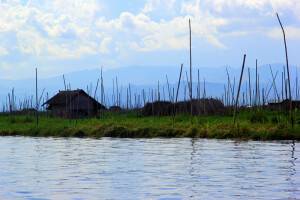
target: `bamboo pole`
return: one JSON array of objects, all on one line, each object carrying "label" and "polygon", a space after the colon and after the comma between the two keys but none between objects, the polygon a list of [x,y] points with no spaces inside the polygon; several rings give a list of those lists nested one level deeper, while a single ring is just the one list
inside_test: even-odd
[{"label": "bamboo pole", "polygon": [[190,35],[190,95],[191,101],[190,99],[191,109],[191,125],[192,123],[193,110],[192,99],[192,56],[191,52],[192,54],[191,49],[191,27],[190,18],[189,21],[189,27],[190,33],[189,31]]},{"label": "bamboo pole", "polygon": [[65,91],[67,90],[66,87],[65,78],[63,74],[64,85]]},{"label": "bamboo pole", "polygon": [[258,69],[257,58],[256,61],[256,81],[255,85],[256,83],[255,88],[255,114],[256,112],[256,108],[258,101],[257,99],[258,95]]},{"label": "bamboo pole", "polygon": [[154,118],[154,108],[153,95],[153,88],[152,91],[152,108],[153,120]]},{"label": "bamboo pole", "polygon": [[76,120],[76,127],[77,125],[78,118],[79,108],[79,96],[80,96],[79,92],[80,94],[79,89],[77,95],[78,95],[77,102],[77,107]]},{"label": "bamboo pole", "polygon": [[284,80],[283,71],[282,73],[282,102],[284,99],[284,85],[283,82],[284,84]]},{"label": "bamboo pole", "polygon": [[166,76],[167,84],[168,88],[169,100],[171,103],[171,95],[170,88],[167,75]]},{"label": "bamboo pole", "polygon": [[116,76],[116,87],[117,101],[117,106],[121,106],[119,104],[119,98],[118,85],[118,80]]},{"label": "bamboo pole", "polygon": [[36,122],[38,126],[38,91],[37,86],[38,88],[37,77],[37,67],[36,70]]},{"label": "bamboo pole", "polygon": [[201,104],[200,89],[200,73],[198,68],[198,99],[199,103],[198,101],[199,105],[199,114],[198,112],[199,116],[199,124],[201,121]]},{"label": "bamboo pole", "polygon": [[230,104],[230,93],[229,89],[230,87],[232,98],[232,102],[235,102],[234,95],[234,89],[232,87],[230,79],[230,75],[227,68],[226,69],[226,70],[228,78],[228,91],[229,93],[228,98],[229,96],[228,104]]},{"label": "bamboo pole", "polygon": [[249,89],[250,103],[250,108],[252,104],[251,93],[251,88],[250,75],[250,68],[248,68],[249,82]]},{"label": "bamboo pole", "polygon": [[[179,90],[181,77],[183,65],[183,62],[181,65],[179,77],[177,89],[176,96],[176,105],[177,103]],[[173,121],[174,123],[176,112],[177,111],[174,111],[173,116]],[[175,108],[175,105],[174,106]]]},{"label": "bamboo pole", "polygon": [[[267,99],[272,88],[273,86],[274,88],[274,82],[270,82],[272,83],[268,92],[265,100],[267,100]],[[278,70],[275,75],[275,79],[276,79],[278,72]]]},{"label": "bamboo pole", "polygon": [[126,116],[128,119],[128,87],[127,89],[127,99],[126,112]]},{"label": "bamboo pole", "polygon": [[[280,98],[277,91],[276,84],[276,78],[274,78],[274,77],[271,65],[270,66],[269,64],[271,73],[273,80],[273,82],[275,93],[277,97],[278,101],[279,101]],[[277,72],[276,75],[278,72],[277,70]]]},{"label": "bamboo pole", "polygon": [[288,76],[289,88],[289,92],[290,108],[290,116],[292,128],[294,128],[293,123],[293,115],[292,100],[291,92],[290,79],[289,70],[288,57],[287,48],[286,41],[285,32],[279,17],[278,14],[279,13],[276,13],[278,20],[282,30],[284,39],[285,51],[286,58],[287,70]]},{"label": "bamboo pole", "polygon": [[95,91],[94,95],[94,99],[95,99],[98,86],[99,80],[99,78],[98,78]]},{"label": "bamboo pole", "polygon": [[240,79],[238,90],[237,97],[235,103],[234,114],[234,118],[233,125],[235,126],[236,117],[236,113],[238,101],[239,97],[240,89],[242,81],[243,74],[245,62],[246,56],[246,54],[244,54],[244,56],[242,68]]},{"label": "bamboo pole", "polygon": [[[158,89],[157,93],[158,97],[157,95],[158,99],[158,111],[159,119],[161,115],[160,104],[160,98],[159,85],[159,80],[158,82]],[[171,102],[171,99],[170,100]]]}]

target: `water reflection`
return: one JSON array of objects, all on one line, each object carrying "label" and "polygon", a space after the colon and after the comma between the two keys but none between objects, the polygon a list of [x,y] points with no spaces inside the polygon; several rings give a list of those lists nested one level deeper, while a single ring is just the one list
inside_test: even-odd
[{"label": "water reflection", "polygon": [[0,156],[0,199],[24,199],[28,198],[65,199],[79,198],[88,199],[211,199],[219,198],[230,199],[295,199],[300,198],[299,191],[300,181],[299,170],[299,142],[293,141],[271,142],[195,139],[124,139],[104,138],[100,139],[56,138],[0,137],[0,145],[2,149]]}]

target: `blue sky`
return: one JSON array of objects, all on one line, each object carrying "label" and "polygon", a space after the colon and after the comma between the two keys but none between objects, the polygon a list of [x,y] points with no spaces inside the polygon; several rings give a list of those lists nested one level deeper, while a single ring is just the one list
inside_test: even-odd
[{"label": "blue sky", "polygon": [[227,65],[234,67],[241,67],[243,54],[247,54],[246,66],[254,67],[256,57],[260,65],[272,63],[285,63],[284,47],[281,30],[276,17],[277,11],[286,30],[289,59],[290,64],[300,66],[300,14],[300,0],[153,0],[138,0],[134,1],[112,0],[13,0],[0,1],[0,78],[11,79],[18,79],[34,77],[34,68],[38,67],[40,78],[50,77],[73,71],[98,68],[102,66],[107,69],[136,65],[143,66],[175,66],[179,68],[180,64],[189,65],[189,51],[188,20],[191,19],[192,27],[192,54],[194,67],[216,67]]}]

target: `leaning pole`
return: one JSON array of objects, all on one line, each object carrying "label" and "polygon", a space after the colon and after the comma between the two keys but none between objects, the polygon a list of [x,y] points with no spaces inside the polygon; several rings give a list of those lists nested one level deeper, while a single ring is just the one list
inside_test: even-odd
[{"label": "leaning pole", "polygon": [[234,119],[233,124],[235,127],[236,115],[236,111],[237,109],[239,96],[240,90],[241,85],[242,81],[243,74],[245,62],[246,56],[246,54],[244,54],[244,56],[242,68],[240,79],[238,90],[237,97],[235,102],[234,113]]},{"label": "leaning pole", "polygon": [[292,110],[293,112],[292,105],[292,97],[291,93],[290,78],[289,72],[288,57],[287,48],[286,41],[285,32],[279,17],[278,14],[279,13],[276,13],[277,17],[283,33],[284,41],[285,48],[286,60],[287,69],[288,77],[289,87],[289,91],[290,107],[290,118],[292,126],[293,129],[293,114]]}]

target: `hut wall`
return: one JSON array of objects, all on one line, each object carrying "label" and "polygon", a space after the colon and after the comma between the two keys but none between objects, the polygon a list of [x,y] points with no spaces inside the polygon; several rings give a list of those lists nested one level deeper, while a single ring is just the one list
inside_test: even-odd
[{"label": "hut wall", "polygon": [[57,118],[66,118],[68,117],[66,107],[65,105],[52,105],[51,113],[52,117]]}]

